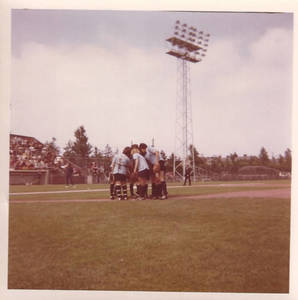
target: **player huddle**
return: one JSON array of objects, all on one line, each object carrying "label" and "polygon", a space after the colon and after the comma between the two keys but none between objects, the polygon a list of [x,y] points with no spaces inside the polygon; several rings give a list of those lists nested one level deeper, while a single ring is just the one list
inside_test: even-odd
[{"label": "player huddle", "polygon": [[[145,200],[148,196],[148,184],[150,180],[151,182],[152,193],[150,197],[154,199],[166,199],[168,194],[165,179],[165,163],[158,150],[143,143],[139,145],[135,144],[130,147],[125,147],[122,153],[114,156],[111,166],[110,187],[110,198],[114,200],[116,196],[118,200],[128,200],[127,182],[128,180],[130,187],[130,196],[139,200]],[[134,184],[137,188],[135,195],[134,191]]]}]

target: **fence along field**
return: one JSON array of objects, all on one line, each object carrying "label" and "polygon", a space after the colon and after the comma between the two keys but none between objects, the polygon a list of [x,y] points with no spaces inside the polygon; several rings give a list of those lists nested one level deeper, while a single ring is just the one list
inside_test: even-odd
[{"label": "fence along field", "polygon": [[[87,192],[51,194],[11,195],[9,227],[9,258],[8,281],[9,288],[16,289],[112,290],[154,291],[225,292],[274,293],[287,293],[289,289],[290,196],[290,181],[273,181],[268,183],[260,182],[253,185],[248,181],[246,185],[234,183],[201,184],[190,188],[174,187],[169,190],[171,197],[166,200],[126,201],[104,201],[88,202],[83,200],[94,200],[105,199],[105,192]],[[36,186],[18,188],[20,192],[36,191]],[[26,202],[35,198],[36,203]],[[77,186],[80,190],[89,186]],[[63,202],[63,195],[69,197]]]}]

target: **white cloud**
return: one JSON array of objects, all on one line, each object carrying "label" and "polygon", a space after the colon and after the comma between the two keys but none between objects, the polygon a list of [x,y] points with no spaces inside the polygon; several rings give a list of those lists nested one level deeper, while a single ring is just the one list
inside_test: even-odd
[{"label": "white cloud", "polygon": [[80,124],[85,126],[89,137],[94,146],[102,147],[108,143],[114,146],[125,146],[133,139],[139,142],[144,140],[150,142],[154,136],[167,147],[174,140],[174,135],[163,134],[161,128],[169,124],[169,114],[174,114],[174,108],[166,105],[171,94],[169,90],[171,82],[165,76],[165,68],[158,62],[162,54],[154,53],[131,48],[121,56],[107,51],[103,48],[87,45],[73,49],[66,47],[52,48],[33,43],[27,44],[20,58],[13,58],[13,128],[17,133],[37,136],[43,141],[55,136],[63,147],[69,138],[73,138],[73,132]]},{"label": "white cloud", "polygon": [[193,87],[195,117],[196,143],[203,153],[210,153],[210,148],[217,154],[238,151],[249,154],[258,152],[262,146],[268,147],[269,151],[277,154],[290,145],[290,140],[291,78],[291,36],[288,31],[277,29],[272,29],[267,32],[244,51],[239,45],[238,41],[232,39],[218,40],[210,43],[208,55],[201,65],[193,67]]},{"label": "white cloud", "polygon": [[270,68],[273,66],[282,69],[289,66],[287,64],[291,63],[292,45],[292,33],[284,29],[278,28],[274,28],[269,30],[258,40],[253,43],[250,48],[251,53],[254,59],[256,64]]},{"label": "white cloud", "polygon": [[[84,125],[91,143],[101,148],[108,143],[115,147],[123,147],[132,140],[138,142],[143,141],[150,143],[153,136],[157,143],[168,152],[174,150],[174,136],[176,89],[176,64],[175,59],[164,54],[163,49],[133,48],[122,40],[115,49],[104,48],[97,45],[81,45],[74,48],[64,45],[53,47],[33,43],[25,45],[21,57],[13,59],[13,109],[12,128],[16,133],[35,136],[43,141],[55,136],[62,147],[69,139],[73,139],[73,132],[79,125]],[[200,152],[208,155],[235,152],[256,154],[262,146],[268,147],[269,152],[279,153],[290,146],[291,64],[291,36],[289,32],[279,29],[271,29],[245,49],[239,47],[239,42],[233,39],[215,39],[211,41],[207,56],[203,62],[192,66],[192,73],[191,77],[194,131],[194,141]]]}]

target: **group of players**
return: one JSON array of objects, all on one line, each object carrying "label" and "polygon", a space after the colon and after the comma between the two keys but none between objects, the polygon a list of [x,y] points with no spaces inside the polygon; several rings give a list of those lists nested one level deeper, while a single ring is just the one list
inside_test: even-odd
[{"label": "group of players", "polygon": [[[125,147],[122,153],[116,154],[113,159],[111,164],[110,187],[110,199],[128,200],[127,183],[128,181],[130,188],[130,197],[139,200],[145,200],[146,198],[159,199],[166,199],[168,195],[165,177],[165,163],[158,150],[153,147],[148,146],[144,143],[138,144],[140,145],[134,144],[130,147]],[[148,184],[151,181],[152,194],[148,197]],[[136,194],[134,191],[134,185],[136,185]]]}]

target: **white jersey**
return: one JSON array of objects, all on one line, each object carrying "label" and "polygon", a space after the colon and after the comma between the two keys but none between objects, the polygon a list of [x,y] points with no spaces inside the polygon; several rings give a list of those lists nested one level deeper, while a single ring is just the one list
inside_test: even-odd
[{"label": "white jersey", "polygon": [[113,174],[121,174],[125,175],[128,173],[128,169],[130,164],[130,159],[124,154],[118,154],[116,155],[115,155],[112,161],[112,167],[114,164],[114,167],[112,171]]},{"label": "white jersey", "polygon": [[138,158],[138,170],[136,171],[140,172],[146,169],[150,169],[149,168],[148,164],[146,160],[142,155],[138,153],[134,153],[133,155],[133,159],[137,160]]},{"label": "white jersey", "polygon": [[153,165],[156,163],[156,153],[158,150],[153,147],[149,147],[151,146],[147,147],[146,152],[145,158]]}]

